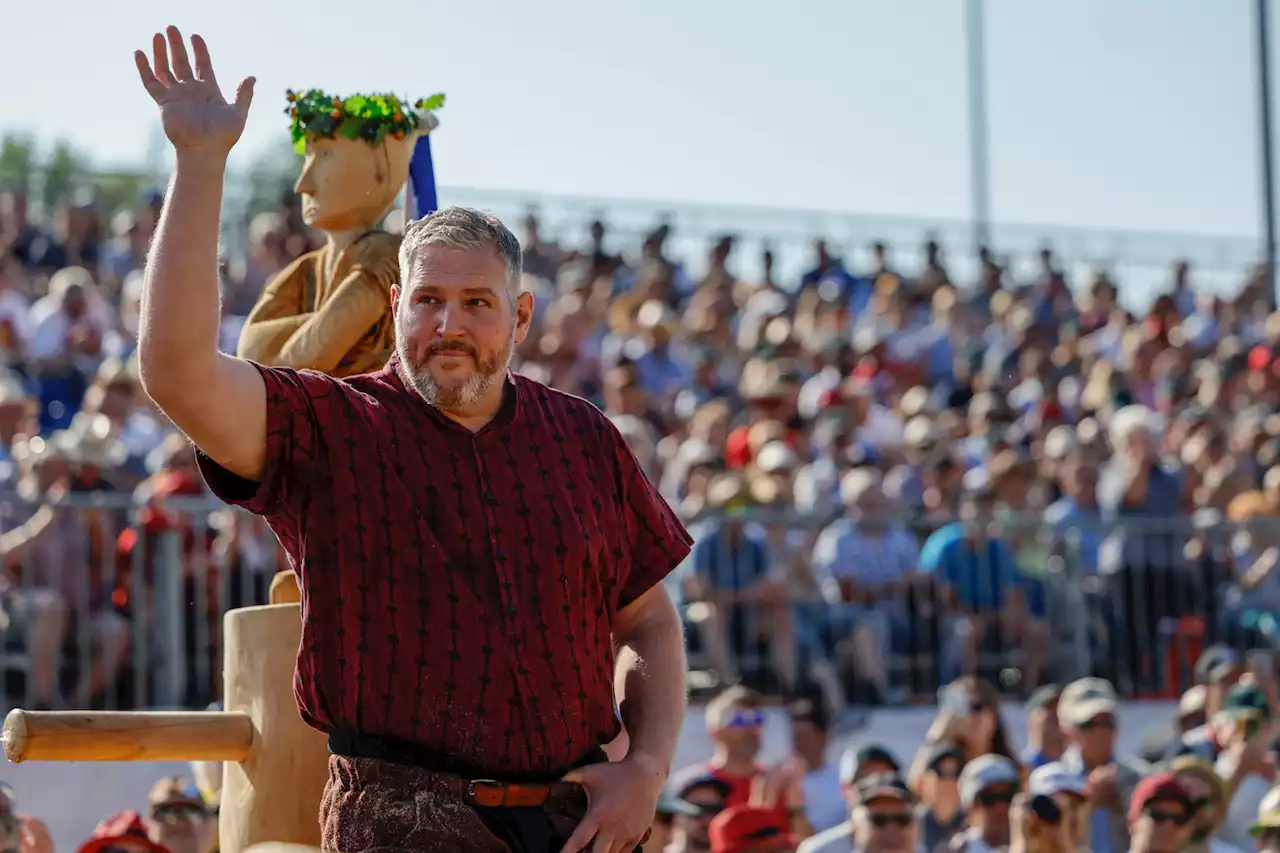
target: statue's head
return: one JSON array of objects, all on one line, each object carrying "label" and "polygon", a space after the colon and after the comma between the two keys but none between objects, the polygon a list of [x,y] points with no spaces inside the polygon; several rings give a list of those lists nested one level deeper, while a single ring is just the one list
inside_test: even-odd
[{"label": "statue's head", "polygon": [[295,148],[306,157],[294,190],[302,196],[303,219],[318,230],[333,231],[371,228],[390,211],[408,176],[410,157],[418,136],[431,131],[438,123],[431,110],[442,105],[444,96],[437,95],[410,108],[393,95],[355,95],[342,100],[314,89],[301,95],[289,93]]}]

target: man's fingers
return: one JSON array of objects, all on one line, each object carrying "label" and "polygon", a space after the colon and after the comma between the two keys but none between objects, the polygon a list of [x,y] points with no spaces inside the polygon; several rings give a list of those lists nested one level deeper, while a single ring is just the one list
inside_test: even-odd
[{"label": "man's fingers", "polygon": [[181,81],[190,81],[195,79],[189,60],[185,44],[181,34],[175,26],[169,26],[166,30],[169,50],[172,58],[172,70],[177,79]]},{"label": "man's fingers", "polygon": [[143,85],[147,92],[157,101],[164,95],[165,87],[156,77],[144,52],[138,49],[134,54],[137,68]]},{"label": "man's fingers", "polygon": [[562,853],[580,853],[588,847],[596,833],[598,826],[597,820],[589,812],[579,824],[562,849]]},{"label": "man's fingers", "polygon": [[195,63],[196,79],[216,85],[217,83],[207,45],[201,36],[193,33],[191,40]]},{"label": "man's fingers", "polygon": [[596,834],[594,839],[591,844],[591,853],[596,853],[596,851],[604,851],[604,853],[616,853],[616,836],[612,829],[606,828],[602,828]]},{"label": "man's fingers", "polygon": [[248,111],[252,101],[256,80],[253,76],[243,79],[237,88],[235,99],[235,106],[242,116],[247,116]]},{"label": "man's fingers", "polygon": [[172,86],[176,83],[169,66],[168,48],[164,36],[158,33],[153,36],[153,69],[155,78],[164,86]]}]

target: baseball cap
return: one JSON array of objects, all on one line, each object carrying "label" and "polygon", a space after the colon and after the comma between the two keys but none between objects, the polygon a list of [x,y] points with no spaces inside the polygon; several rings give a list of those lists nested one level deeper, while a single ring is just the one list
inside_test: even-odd
[{"label": "baseball cap", "polygon": [[1233,648],[1223,645],[1212,645],[1202,653],[1195,666],[1194,670],[1197,681],[1203,683],[1217,683],[1241,668],[1241,657]]},{"label": "baseball cap", "polygon": [[1046,795],[1051,796],[1058,793],[1069,793],[1081,797],[1085,797],[1086,780],[1081,772],[1073,770],[1060,761],[1054,761],[1043,765],[1033,770],[1028,779],[1028,792],[1032,795]]},{"label": "baseball cap", "polygon": [[1259,805],[1256,821],[1249,829],[1250,834],[1256,837],[1260,836],[1268,830],[1280,827],[1280,787],[1272,787],[1264,796]]},{"label": "baseball cap", "polygon": [[1194,685],[1184,692],[1179,701],[1178,711],[1179,717],[1188,717],[1202,713],[1206,710],[1207,690],[1203,685]]},{"label": "baseball cap", "polygon": [[664,816],[678,815],[682,816],[695,817],[703,814],[703,809],[696,805],[680,798],[670,791],[664,790],[659,797],[655,811],[655,815]]},{"label": "baseball cap", "polygon": [[768,809],[745,805],[739,805],[725,810],[715,817],[707,828],[710,842],[710,853],[739,853],[752,847],[757,841],[776,840],[784,845],[796,846],[799,841],[786,824],[786,815],[776,809]]},{"label": "baseball cap", "polygon": [[946,742],[939,742],[925,747],[923,753],[923,764],[927,771],[933,771],[944,759],[955,759],[963,765],[964,757],[963,751],[953,744]]},{"label": "baseball cap", "polygon": [[205,800],[197,787],[176,777],[167,777],[159,780],[153,785],[148,797],[148,804],[151,808],[162,807],[176,807],[189,806],[203,809],[205,805]]},{"label": "baseball cap", "polygon": [[155,853],[168,853],[166,848],[152,841],[144,825],[140,814],[135,811],[122,811],[111,816],[99,823],[90,839],[78,848],[77,853],[96,853],[114,847],[120,846],[120,842],[127,842],[132,846]]},{"label": "baseball cap", "polygon": [[848,785],[854,784],[865,771],[868,765],[876,763],[882,763],[891,767],[894,772],[900,772],[901,768],[900,762],[884,747],[874,744],[855,749],[847,750],[842,756],[839,766],[839,779],[841,784]]},{"label": "baseball cap", "polygon": [[1012,760],[1006,757],[992,754],[987,754],[970,761],[962,770],[959,781],[959,793],[962,806],[967,810],[972,807],[977,797],[983,790],[996,785],[1011,784],[1016,786],[1020,780],[1018,770]]},{"label": "baseball cap", "polygon": [[1083,724],[1100,715],[1115,713],[1117,701],[1115,693],[1110,683],[1102,679],[1090,677],[1077,680],[1064,688],[1059,700],[1058,715],[1062,722],[1076,726]]},{"label": "baseball cap", "polygon": [[890,798],[898,800],[910,805],[914,804],[915,798],[908,786],[897,773],[880,773],[871,775],[858,782],[857,787],[858,802],[867,803],[875,799]]},{"label": "baseball cap", "polygon": [[1161,772],[1143,778],[1135,788],[1131,800],[1128,820],[1131,825],[1139,819],[1144,808],[1151,803],[1159,801],[1175,801],[1189,810],[1194,806],[1190,794],[1171,772]]},{"label": "baseball cap", "polygon": [[1223,700],[1221,709],[1223,713],[1235,715],[1262,714],[1269,714],[1269,703],[1264,692],[1255,686],[1247,684],[1236,684],[1227,693]]},{"label": "baseball cap", "polygon": [[674,797],[683,799],[695,789],[704,788],[709,788],[717,792],[723,798],[727,798],[733,789],[730,784],[722,779],[708,773],[698,774],[675,780],[669,788]]}]

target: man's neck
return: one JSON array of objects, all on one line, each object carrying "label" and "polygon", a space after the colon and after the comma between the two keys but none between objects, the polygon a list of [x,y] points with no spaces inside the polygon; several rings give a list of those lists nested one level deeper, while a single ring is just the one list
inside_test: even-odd
[{"label": "man's neck", "polygon": [[754,758],[748,759],[732,757],[727,753],[717,749],[710,762],[711,767],[721,771],[728,775],[738,777],[745,777],[753,775],[757,769]]}]

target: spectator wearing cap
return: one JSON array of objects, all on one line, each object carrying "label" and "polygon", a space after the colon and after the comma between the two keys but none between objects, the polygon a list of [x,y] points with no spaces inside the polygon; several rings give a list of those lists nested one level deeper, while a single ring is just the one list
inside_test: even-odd
[{"label": "spectator wearing cap", "polygon": [[915,799],[905,782],[895,773],[876,773],[861,777],[856,786],[856,792],[851,797],[851,809],[848,821],[803,841],[798,849],[798,853],[888,853],[917,853],[917,830],[914,812]]},{"label": "spectator wearing cap", "polygon": [[804,764],[805,772],[802,783],[806,818],[813,831],[820,832],[845,820],[846,810],[838,765],[827,760],[829,741],[829,721],[822,703],[811,699],[801,699],[789,706],[793,751]]},{"label": "spectator wearing cap", "polygon": [[1061,761],[1068,768],[1083,775],[1087,781],[1091,810],[1088,845],[1094,853],[1125,853],[1129,844],[1123,806],[1148,768],[1133,759],[1122,759],[1115,754],[1117,725],[1115,692],[1109,683],[1100,678],[1083,678],[1064,687],[1059,702],[1058,715],[1068,747]]},{"label": "spectator wearing cap", "polygon": [[1176,779],[1172,773],[1161,772],[1142,779],[1131,794],[1127,823],[1131,836],[1130,850],[1134,853],[1182,853],[1192,834],[1195,805],[1189,793]]},{"label": "spectator wearing cap", "polygon": [[986,853],[1008,847],[1011,840],[1010,807],[1020,788],[1020,770],[1010,758],[994,755],[983,755],[966,764],[959,778],[959,792],[961,805],[966,814],[967,829],[953,836],[946,848],[952,853]]},{"label": "spectator wearing cap", "polygon": [[709,777],[724,783],[728,788],[724,807],[748,803],[754,782],[765,772],[758,762],[764,724],[766,720],[762,696],[740,685],[722,691],[706,707],[706,721],[714,751],[710,760],[681,770],[672,775],[671,788],[678,790],[691,779]]},{"label": "spectator wearing cap", "polygon": [[78,848],[77,853],[174,853],[150,835],[141,815],[135,811],[121,811],[99,823],[90,839]]},{"label": "spectator wearing cap", "polygon": [[754,651],[762,640],[766,643],[774,671],[786,690],[796,689],[799,662],[784,574],[772,562],[763,529],[746,518],[752,503],[744,477],[734,472],[716,476],[708,486],[707,508],[716,514],[693,530],[695,542],[688,558],[692,599],[709,605],[710,612],[698,622],[699,634],[722,683],[736,684],[740,679],[738,660],[749,650]]},{"label": "spectator wearing cap", "polygon": [[1280,853],[1280,787],[1273,787],[1259,805],[1255,821],[1248,829],[1254,841],[1254,847],[1257,853]]},{"label": "spectator wearing cap", "polygon": [[1185,853],[1242,853],[1241,848],[1215,837],[1227,817],[1227,788],[1208,761],[1192,756],[1181,756],[1170,762],[1169,770],[1186,790],[1195,806],[1192,834]]},{"label": "spectator wearing cap", "polygon": [[838,646],[851,652],[853,668],[874,689],[874,699],[894,701],[902,697],[890,687],[892,673],[886,663],[892,661],[894,628],[906,631],[903,598],[907,584],[918,568],[919,552],[915,539],[894,516],[895,509],[885,495],[881,474],[869,468],[858,468],[846,474],[841,481],[841,498],[847,514],[827,527],[819,536],[813,550],[813,570],[828,604],[837,632],[847,638]]},{"label": "spectator wearing cap", "polygon": [[728,808],[713,819],[709,826],[710,853],[794,853],[799,840],[790,830],[784,818],[776,810],[747,805],[739,805]]},{"label": "spectator wearing cap", "polygon": [[1058,717],[1058,708],[1061,691],[1060,685],[1051,684],[1039,687],[1030,696],[1027,703],[1027,743],[1021,755],[1021,763],[1026,767],[1034,769],[1061,758],[1065,747]]},{"label": "spectator wearing cap", "polygon": [[217,826],[213,811],[207,806],[200,792],[192,782],[175,777],[165,777],[153,786],[148,798],[148,812],[144,822],[150,839],[173,853],[208,853],[216,838]]},{"label": "spectator wearing cap", "polygon": [[955,746],[945,743],[932,745],[924,758],[924,770],[912,784],[920,802],[916,810],[921,843],[923,851],[932,851],[943,845],[964,828],[964,813],[960,806],[958,782],[964,759],[963,753]]},{"label": "spectator wearing cap", "polygon": [[1081,773],[1068,767],[1059,761],[1054,761],[1042,765],[1033,770],[1028,777],[1027,792],[1030,797],[1043,796],[1050,797],[1062,812],[1063,829],[1068,845],[1067,850],[1089,850],[1089,833],[1088,824],[1089,806],[1086,796],[1086,781]]},{"label": "spectator wearing cap", "polygon": [[1255,674],[1248,673],[1226,692],[1217,713],[1213,715],[1208,726],[1211,739],[1218,751],[1214,766],[1218,775],[1224,780],[1230,799],[1227,818],[1218,837],[1234,846],[1247,848],[1251,840],[1244,830],[1276,778],[1276,728],[1267,694],[1254,682]]},{"label": "spectator wearing cap", "polygon": [[978,672],[983,645],[994,638],[1002,652],[1010,648],[1026,648],[1025,684],[1034,688],[1043,669],[1046,635],[1042,590],[1020,574],[1013,549],[1000,533],[991,530],[996,497],[986,486],[978,484],[966,491],[961,507],[962,521],[944,526],[928,537],[921,550],[921,571],[932,576],[945,601],[950,601],[950,630],[943,635],[944,680],[951,680],[961,671],[967,674]]},{"label": "spectator wearing cap", "polygon": [[670,853],[706,853],[710,848],[709,826],[712,820],[725,809],[725,803],[731,788],[721,780],[709,775],[687,779],[677,787],[668,786],[666,795],[660,800],[657,818],[665,814],[669,816],[669,844],[664,847],[660,837],[654,833],[646,843],[655,850]]},{"label": "spectator wearing cap", "polygon": [[1245,671],[1244,662],[1239,652],[1230,646],[1223,644],[1215,644],[1204,650],[1198,659],[1194,669],[1194,673],[1197,683],[1206,687],[1205,712],[1207,717],[1211,718],[1217,714],[1228,691],[1238,683]]}]

